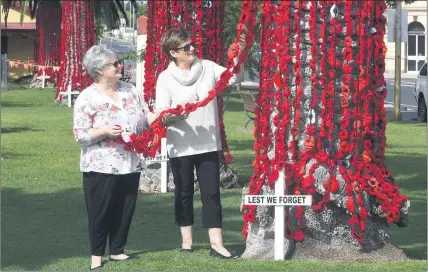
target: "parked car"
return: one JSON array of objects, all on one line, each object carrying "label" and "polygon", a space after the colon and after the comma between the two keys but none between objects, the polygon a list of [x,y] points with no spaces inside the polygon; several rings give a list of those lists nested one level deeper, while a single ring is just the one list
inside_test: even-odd
[{"label": "parked car", "polygon": [[428,102],[427,93],[427,63],[425,63],[419,72],[418,76],[417,77],[415,88],[415,97],[417,102],[418,108],[418,116],[420,121],[423,122],[427,122],[427,106]]}]

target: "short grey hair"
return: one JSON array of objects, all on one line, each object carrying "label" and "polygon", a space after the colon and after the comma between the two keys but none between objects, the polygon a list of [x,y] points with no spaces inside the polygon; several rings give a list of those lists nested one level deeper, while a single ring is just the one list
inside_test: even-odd
[{"label": "short grey hair", "polygon": [[111,58],[119,59],[113,50],[104,45],[94,45],[87,51],[84,57],[83,61],[83,65],[86,69],[89,75],[95,80],[97,80],[100,71],[109,64]]}]

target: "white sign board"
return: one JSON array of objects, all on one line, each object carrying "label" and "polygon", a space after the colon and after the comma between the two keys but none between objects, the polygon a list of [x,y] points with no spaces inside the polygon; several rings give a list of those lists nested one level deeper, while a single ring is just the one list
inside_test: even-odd
[{"label": "white sign board", "polygon": [[[392,10],[388,10],[387,23],[387,41],[390,42],[395,42],[395,9],[390,9]],[[408,42],[408,10],[402,8],[401,13],[401,19],[400,17],[401,25],[401,42]]]},{"label": "white sign board", "polygon": [[265,205],[296,206],[308,206],[312,205],[312,195],[281,195],[283,196],[277,195],[244,195],[244,205]]}]

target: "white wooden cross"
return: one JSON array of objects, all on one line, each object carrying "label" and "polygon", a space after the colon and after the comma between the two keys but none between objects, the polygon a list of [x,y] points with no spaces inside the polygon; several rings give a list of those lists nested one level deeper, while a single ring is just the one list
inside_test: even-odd
[{"label": "white wooden cross", "polygon": [[45,79],[49,79],[50,77],[51,76],[47,76],[45,72],[45,70],[43,70],[43,72],[42,76],[37,77],[37,79],[42,79],[42,88],[45,88]]},{"label": "white wooden cross", "polygon": [[77,95],[81,92],[77,91],[72,91],[71,89],[71,85],[68,85],[67,90],[66,92],[60,92],[59,95],[67,95],[68,97],[68,107],[71,107],[72,103],[72,95]]},{"label": "white wooden cross", "polygon": [[167,191],[167,182],[168,178],[167,175],[167,163],[168,159],[167,154],[167,149],[166,138],[161,138],[161,153],[160,155],[156,155],[155,158],[142,158],[142,160],[149,162],[160,162],[161,164],[161,193],[166,193]]},{"label": "white wooden cross", "polygon": [[[276,205],[274,209],[275,224],[274,227],[274,260],[280,260],[284,259],[284,232],[285,228],[284,219],[284,206]],[[278,179],[275,185],[275,196],[279,196],[283,195],[285,190],[284,186],[285,180],[284,170],[280,170]]]},{"label": "white wooden cross", "polygon": [[[167,191],[167,160],[162,160],[161,163],[161,193],[166,193]],[[161,155],[163,158],[167,158],[167,155],[166,138],[162,138],[161,141]]]},{"label": "white wooden cross", "polygon": [[285,228],[284,219],[284,206],[310,206],[312,203],[312,195],[284,195],[285,183],[285,177],[284,170],[280,170],[278,179],[275,183],[275,191],[274,195],[244,195],[244,204],[249,205],[274,205],[275,216],[274,217],[275,222],[274,231],[274,260],[284,260],[284,232]]}]

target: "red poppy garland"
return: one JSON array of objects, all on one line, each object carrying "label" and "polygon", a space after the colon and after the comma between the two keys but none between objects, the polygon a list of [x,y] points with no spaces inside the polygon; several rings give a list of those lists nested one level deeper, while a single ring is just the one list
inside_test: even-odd
[{"label": "red poppy garland", "polygon": [[[285,172],[285,194],[311,194],[315,199],[311,207],[315,212],[324,210],[332,194],[345,194],[344,208],[350,213],[349,223],[353,237],[360,242],[364,241],[367,217],[370,212],[366,206],[363,194],[374,197],[381,209],[380,216],[385,217],[388,222],[400,222],[400,208],[406,205],[407,197],[400,194],[398,187],[392,179],[384,164],[384,152],[386,139],[384,135],[386,122],[383,101],[385,94],[383,75],[385,47],[383,40],[385,19],[368,20],[382,16],[385,6],[381,1],[281,1],[279,6],[270,1],[263,1],[260,7],[262,13],[261,22],[262,26],[260,47],[262,52],[259,93],[254,132],[255,139],[254,148],[256,157],[253,163],[254,173],[250,179],[248,194],[261,194],[265,185],[274,190],[281,169]],[[297,206],[295,215],[298,229],[290,229],[290,213],[286,208],[286,226],[285,237],[303,242],[305,235],[304,209]],[[302,59],[302,40],[305,36],[302,31],[303,12],[309,11],[309,50],[311,56],[307,65]],[[243,229],[244,238],[248,236],[249,224],[256,221],[256,205],[243,205],[243,217],[245,221]],[[319,185],[315,183],[315,171],[322,166],[328,171],[327,178]],[[319,33],[317,33],[317,13],[324,14],[333,10],[335,4],[336,9],[331,17],[319,23]],[[305,79],[302,73],[306,64],[312,72],[307,76],[310,81],[310,94],[303,83]],[[344,12],[343,16],[336,11],[342,5]],[[273,146],[275,151],[274,157],[269,152]],[[351,16],[352,10],[357,10],[357,16]],[[376,67],[370,71],[371,63],[375,63]],[[340,111],[340,118],[335,117]],[[321,194],[321,199],[314,196]]]},{"label": "red poppy garland", "polygon": [[[239,23],[236,40],[233,46],[238,45],[238,38],[245,30],[247,44],[238,60],[237,64],[233,61],[239,55],[239,50],[235,50],[228,58],[226,67],[228,68],[221,76],[214,89],[210,91],[208,97],[203,100],[196,103],[189,103],[185,105],[178,105],[176,108],[163,111],[155,122],[151,126],[149,130],[143,131],[141,135],[131,134],[131,141],[126,144],[133,146],[134,151],[147,157],[154,157],[160,150],[160,139],[166,136],[166,129],[161,121],[164,115],[168,113],[175,114],[181,114],[185,112],[192,112],[198,108],[207,105],[209,101],[217,97],[227,86],[227,84],[233,74],[239,73],[239,65],[246,60],[247,52],[255,37],[254,32],[255,19],[254,14],[257,10],[257,4],[252,1],[244,1],[242,4],[242,11]],[[166,68],[166,62],[163,58],[158,44],[151,48],[151,53],[158,52],[152,55],[158,58],[151,62],[159,62],[160,64],[155,75],[159,75],[160,71]],[[145,89],[147,85],[149,95],[144,96],[147,100],[154,97],[154,89],[156,77],[149,76],[150,82],[145,81]],[[155,15],[160,17],[157,27],[167,20],[156,12]],[[202,8],[201,1],[195,1],[192,4],[193,7]],[[162,3],[167,1],[155,1],[155,8],[160,5],[158,8],[164,8]],[[231,155],[226,154],[226,161]],[[200,36],[196,31],[194,32],[199,38]],[[159,36],[154,39],[159,42]],[[155,35],[161,35],[157,31]],[[220,127],[224,127],[224,124],[220,124]],[[201,19],[200,16],[196,18]]]},{"label": "red poppy garland", "polygon": [[[383,41],[386,21],[383,15],[386,8],[384,1],[344,1],[340,0],[324,1],[267,1],[260,2],[260,48],[262,56],[260,63],[260,83],[257,101],[254,135],[255,158],[253,162],[254,171],[248,186],[248,194],[256,195],[274,189],[281,170],[285,173],[285,194],[311,194],[314,200],[310,208],[314,211],[323,211],[333,195],[341,194],[340,205],[349,213],[349,223],[353,237],[359,242],[364,242],[368,215],[375,213],[387,221],[400,224],[408,203],[407,197],[401,193],[385,164],[386,130],[386,117],[384,103],[386,92],[384,77],[386,47]],[[241,14],[237,28],[237,38],[245,31],[247,44],[236,65],[232,59],[238,57],[240,49],[236,39],[227,52],[226,70],[205,99],[196,103],[190,103],[162,112],[151,128],[140,135],[132,135],[127,147],[152,158],[160,149],[160,139],[166,135],[166,129],[160,120],[165,113],[179,114],[192,111],[204,106],[221,95],[232,75],[239,72],[239,64],[245,61],[250,47],[255,38],[254,27],[259,3],[255,1],[243,1]],[[305,208],[297,207],[294,214],[288,207],[285,214],[286,226],[285,237],[299,242],[305,239]],[[146,102],[154,98],[154,89],[157,72],[165,69],[166,62],[158,55],[160,51],[158,43],[147,47],[146,64],[147,58],[161,67],[149,66],[153,74],[146,75],[145,96]],[[211,35],[220,36],[215,27],[219,20],[205,18],[198,12],[203,6],[202,0],[193,0],[191,7],[197,21],[192,33],[200,41],[202,28]],[[256,205],[243,205],[243,236],[247,237],[250,224],[256,222]],[[187,5],[180,6],[174,3],[172,14],[183,14],[184,25],[191,16]],[[217,61],[220,48],[213,43],[201,49]],[[156,26],[152,24],[154,31],[151,35],[160,35],[165,27],[160,21]],[[327,173],[321,181],[316,172],[322,168]],[[228,153],[226,136],[222,134],[223,149]],[[298,227],[292,230],[290,222],[295,215]],[[159,3],[154,6],[160,10],[166,9]],[[224,132],[224,124],[221,118],[220,127]]]},{"label": "red poppy garland", "polygon": [[[225,2],[219,1],[213,1],[210,5],[202,0],[183,1],[185,0],[169,0],[167,1],[148,1],[148,31],[145,64],[144,99],[148,104],[151,111],[153,111],[153,105],[156,98],[156,81],[159,74],[167,68],[169,62],[165,55],[161,49],[161,38],[166,31],[171,27],[182,27],[191,33],[192,38],[197,44],[196,53],[200,58],[213,60],[217,63],[222,63],[223,59],[223,41],[222,37],[223,23],[222,17],[224,14]],[[223,118],[223,99],[220,94],[217,98],[220,136],[224,156],[227,163],[231,161],[230,151],[227,142]],[[201,106],[206,105],[201,102]]]}]

